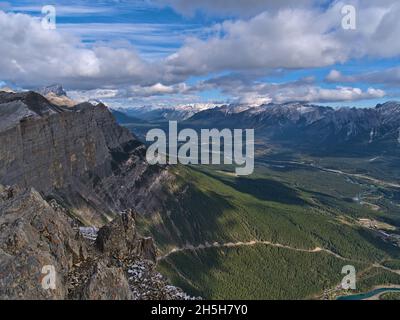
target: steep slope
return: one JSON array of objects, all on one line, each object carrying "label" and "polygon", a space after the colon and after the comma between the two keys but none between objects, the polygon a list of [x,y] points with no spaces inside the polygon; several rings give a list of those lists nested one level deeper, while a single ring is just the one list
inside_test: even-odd
[{"label": "steep slope", "polygon": [[13,93],[0,92],[0,183],[7,185],[17,185],[23,188],[33,187],[48,198],[56,198],[65,206],[72,209],[85,224],[102,225],[122,210],[134,208],[140,213],[150,212],[157,207],[157,199],[151,191],[161,188],[161,180],[167,179],[168,173],[161,167],[148,165],[145,160],[145,148],[128,130],[119,126],[107,108],[101,104],[96,106],[86,103],[70,108],[56,106],[35,92]]},{"label": "steep slope", "polygon": [[361,178],[356,180],[331,172],[326,172],[312,166],[285,166],[258,167],[254,175],[247,177],[236,177],[228,167],[217,170],[205,167],[177,168],[180,183],[175,192],[176,198],[170,205],[170,212],[148,222],[146,226],[163,252],[159,268],[162,273],[168,275],[172,282],[192,295],[198,295],[210,299],[302,299],[321,296],[325,290],[335,289],[343,277],[341,271],[344,265],[354,265],[360,275],[359,284],[369,281],[366,291],[376,285],[400,284],[400,277],[395,270],[387,273],[384,268],[378,268],[379,276],[372,280],[362,274],[374,265],[378,265],[386,261],[399,261],[398,245],[380,236],[379,230],[370,230],[360,225],[359,219],[365,218],[391,222],[399,230],[398,209],[386,208],[383,202],[378,211],[366,203],[382,197],[381,193],[375,193],[361,203],[350,200],[356,195],[361,195],[370,190],[381,190],[383,194],[396,190],[384,190],[371,185],[371,181],[362,182]]}]

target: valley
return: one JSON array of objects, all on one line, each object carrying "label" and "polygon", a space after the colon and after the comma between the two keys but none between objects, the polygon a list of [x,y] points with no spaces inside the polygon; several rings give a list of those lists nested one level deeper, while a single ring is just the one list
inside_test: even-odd
[{"label": "valley", "polygon": [[[168,202],[168,215],[144,220],[140,223],[144,233],[154,236],[160,250],[159,270],[175,284],[191,294],[214,299],[242,298],[247,299],[307,299],[334,298],[342,294],[350,294],[337,289],[343,276],[340,271],[345,264],[355,265],[357,272],[357,292],[363,292],[380,285],[400,285],[399,268],[393,268],[400,260],[398,237],[400,233],[399,169],[396,163],[397,156],[382,153],[378,156],[364,155],[356,150],[351,156],[347,153],[316,152],[303,150],[304,143],[296,147],[265,136],[256,127],[256,165],[254,174],[247,177],[238,177],[231,166],[175,166],[170,169],[177,178],[176,183],[173,187],[176,197]],[[142,138],[147,126],[164,128],[167,123],[160,121],[149,124],[142,124],[135,132],[135,124],[126,124],[136,134]],[[207,123],[189,119],[182,123],[181,127],[199,128]],[[367,226],[364,221],[376,221]],[[391,230],[379,229],[382,225]]]},{"label": "valley", "polygon": [[[400,277],[379,266],[386,261],[400,261],[398,246],[380,237],[375,231],[360,226],[359,220],[367,217],[394,222],[398,231],[398,214],[374,210],[351,199],[361,192],[366,186],[351,183],[343,175],[310,167],[311,172],[300,169],[290,171],[290,179],[281,168],[273,170],[262,165],[257,168],[258,177],[243,179],[225,173],[221,170],[190,168],[180,169],[185,178],[193,182],[193,190],[188,191],[191,199],[182,198],[178,200],[186,210],[171,212],[169,219],[163,219],[163,225],[171,226],[169,231],[152,226],[150,230],[163,252],[159,262],[159,269],[175,283],[192,294],[215,298],[232,298],[238,288],[234,286],[231,292],[224,287],[234,282],[246,289],[244,299],[277,299],[281,296],[272,288],[277,287],[290,289],[293,281],[270,269],[280,269],[286,266],[288,259],[293,259],[289,268],[306,282],[312,281],[315,287],[306,283],[304,290],[296,291],[292,298],[318,297],[329,288],[335,287],[342,277],[341,268],[347,264],[355,265],[360,272],[376,265],[375,278],[365,287],[386,283],[400,283]],[[241,277],[234,272],[247,273],[247,277]],[[304,280],[305,275],[312,275],[310,280]],[[179,237],[175,234],[177,227],[179,225]],[[252,293],[250,288],[260,288]],[[329,260],[321,264],[321,259]],[[266,271],[272,278],[265,276]]]}]

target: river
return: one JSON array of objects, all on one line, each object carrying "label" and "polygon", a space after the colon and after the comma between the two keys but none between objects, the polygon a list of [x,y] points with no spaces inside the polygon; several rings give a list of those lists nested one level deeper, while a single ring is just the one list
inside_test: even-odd
[{"label": "river", "polygon": [[337,300],[366,300],[375,296],[380,295],[387,292],[400,292],[400,288],[380,288],[364,293],[357,294],[353,295],[343,296],[338,297]]}]

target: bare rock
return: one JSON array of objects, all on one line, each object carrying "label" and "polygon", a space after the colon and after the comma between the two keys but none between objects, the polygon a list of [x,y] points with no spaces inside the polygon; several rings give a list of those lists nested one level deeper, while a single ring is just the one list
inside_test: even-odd
[{"label": "bare rock", "polygon": [[83,290],[83,299],[88,300],[132,300],[133,296],[131,291],[129,285],[128,281],[122,268],[118,268],[113,266],[109,267],[106,262],[101,261],[96,264],[95,271],[89,280],[87,284]]},{"label": "bare rock", "polygon": [[156,247],[154,243],[153,238],[149,237],[145,238],[140,239],[139,254],[141,256],[145,259],[154,262],[156,262],[157,258],[157,252]]},{"label": "bare rock", "polygon": [[134,214],[130,211],[126,212],[123,212],[110,223],[101,228],[98,233],[96,241],[96,246],[101,252],[106,253],[119,258],[129,255],[133,253],[137,253],[138,239],[135,224]]},{"label": "bare rock", "polygon": [[[64,215],[54,211],[36,190],[21,190],[1,187],[8,196],[0,200],[0,298],[5,299],[64,299],[66,295],[65,276],[73,264],[84,258],[86,250],[85,243],[76,238],[76,233]],[[43,287],[43,280],[49,272],[49,268],[53,268],[55,277],[55,285],[54,289]]]},{"label": "bare rock", "polygon": [[55,103],[35,92],[22,92],[18,93],[0,92],[0,185],[16,185],[22,188],[34,188],[46,197],[61,199],[64,206],[76,211],[84,224],[101,227],[124,210],[134,207],[140,214],[149,213],[160,208],[160,199],[153,190],[159,190],[167,171],[158,166],[150,166],[145,160],[145,146],[134,137],[129,130],[118,125],[108,108],[101,103],[95,106],[89,103],[78,104],[71,108],[60,106],[66,103]]}]

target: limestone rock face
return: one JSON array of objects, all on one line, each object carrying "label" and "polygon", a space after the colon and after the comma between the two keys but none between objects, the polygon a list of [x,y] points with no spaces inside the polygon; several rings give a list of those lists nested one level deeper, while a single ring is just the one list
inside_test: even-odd
[{"label": "limestone rock face", "polygon": [[138,239],[135,226],[135,221],[132,212],[123,212],[110,223],[106,225],[99,230],[98,235],[96,241],[96,246],[101,252],[109,254],[115,257],[122,257],[127,255],[133,252],[137,253]]},{"label": "limestone rock face", "polygon": [[150,166],[145,160],[145,147],[126,129],[118,125],[107,107],[101,104],[94,106],[89,103],[85,103],[69,108],[54,105],[38,93],[32,92],[14,93],[0,92],[0,184],[9,185],[17,185],[23,188],[33,187],[47,197],[55,198],[65,206],[75,210],[84,224],[102,226],[116,216],[116,213],[128,209],[134,209],[143,215],[157,209],[159,199],[151,191],[161,188],[161,180],[168,174],[164,169],[157,166]]},{"label": "limestone rock face", "polygon": [[[85,244],[72,228],[67,216],[60,212],[56,212],[41,196],[38,192],[32,189],[22,190],[0,187],[0,298],[5,299],[62,299],[67,295],[65,277],[74,264],[84,259],[87,249]],[[55,289],[44,289],[41,283],[49,271],[50,265],[55,271]]]},{"label": "limestone rock face", "polygon": [[96,246],[101,252],[117,258],[122,258],[128,256],[139,256],[156,263],[156,249],[152,238],[142,238],[137,233],[135,225],[135,213],[130,210],[127,211],[123,212],[110,223],[104,226],[99,230],[95,244]]},{"label": "limestone rock face", "polygon": [[141,256],[145,259],[151,261],[156,262],[157,258],[157,253],[156,246],[155,246],[153,238],[149,237],[145,237],[147,238],[142,238],[140,241],[140,245],[138,253]]},{"label": "limestone rock face", "polygon": [[82,298],[86,300],[133,300],[133,294],[129,286],[128,281],[122,268],[112,266],[110,267],[104,262],[101,261],[96,264],[95,271],[88,281],[84,289]]}]

